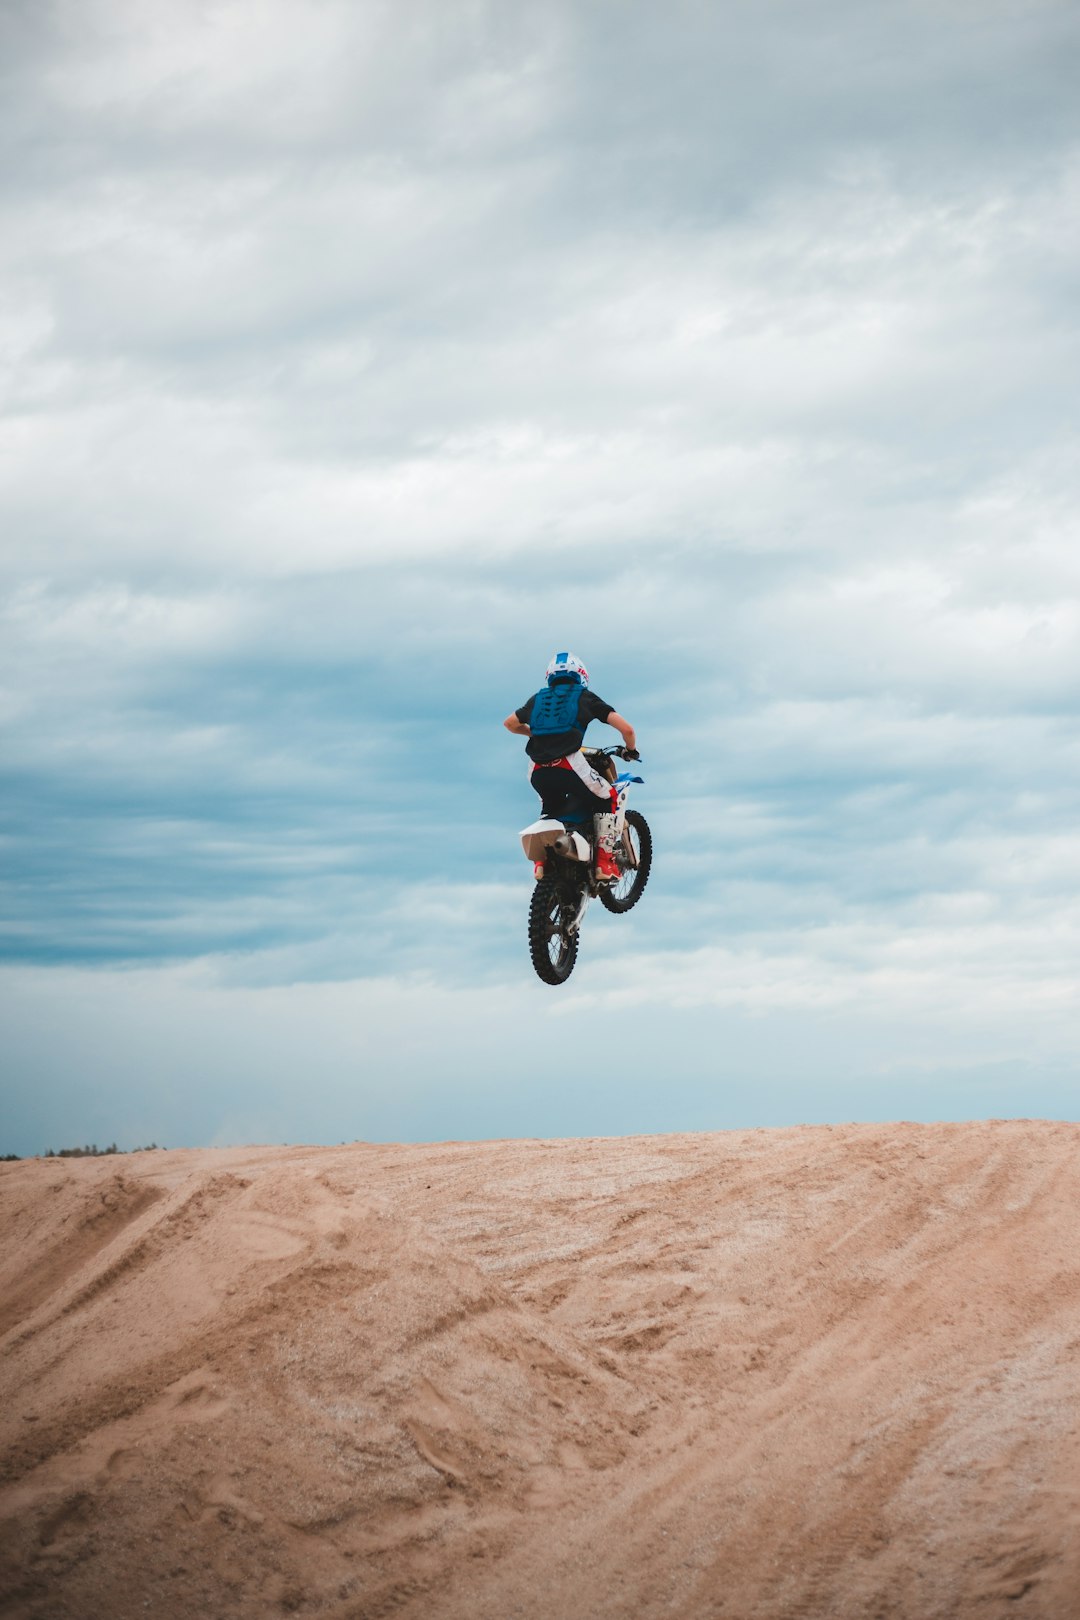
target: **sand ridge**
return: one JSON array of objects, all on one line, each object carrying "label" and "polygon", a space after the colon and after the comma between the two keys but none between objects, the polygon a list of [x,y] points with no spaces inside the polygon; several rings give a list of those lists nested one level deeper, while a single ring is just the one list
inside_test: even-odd
[{"label": "sand ridge", "polygon": [[594,1617],[1016,1617],[1061,1620],[1080,1614],[1080,1125],[1018,1121],[952,1125],[849,1126],[590,1141],[206,1150],[0,1166],[2,1385],[0,1492],[0,1614],[7,1616],[433,1616],[587,1620]]}]

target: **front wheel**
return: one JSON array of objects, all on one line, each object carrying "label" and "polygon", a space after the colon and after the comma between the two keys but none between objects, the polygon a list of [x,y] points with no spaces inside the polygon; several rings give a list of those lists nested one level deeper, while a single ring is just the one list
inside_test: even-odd
[{"label": "front wheel", "polygon": [[578,932],[569,930],[576,911],[562,902],[556,883],[549,878],[543,878],[536,883],[530,904],[528,930],[530,955],[536,972],[545,983],[559,985],[568,979],[576,962],[579,940]]},{"label": "front wheel", "polygon": [[[648,881],[652,859],[652,843],[651,832],[644,817],[634,809],[626,812],[626,834],[636,859],[636,865],[627,865],[621,878],[617,882],[599,887],[599,897],[602,904],[610,913],[621,914],[627,912],[637,903]],[[627,859],[624,849],[616,854],[616,860],[621,864]]]}]

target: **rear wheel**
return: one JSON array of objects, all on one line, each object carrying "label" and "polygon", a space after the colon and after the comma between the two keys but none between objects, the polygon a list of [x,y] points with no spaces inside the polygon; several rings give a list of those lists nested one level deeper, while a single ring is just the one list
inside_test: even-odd
[{"label": "rear wheel", "polygon": [[[608,912],[619,914],[627,912],[637,903],[648,881],[652,859],[652,843],[651,832],[644,817],[634,809],[626,812],[626,833],[637,862],[636,866],[628,865],[617,882],[600,886],[599,899]],[[627,858],[625,850],[616,851],[616,860],[621,866]]]},{"label": "rear wheel", "polygon": [[545,983],[556,985],[565,982],[572,972],[578,952],[579,936],[576,930],[571,932],[569,928],[577,908],[564,904],[554,880],[543,878],[536,883],[530,903],[528,933],[530,954],[536,973]]}]

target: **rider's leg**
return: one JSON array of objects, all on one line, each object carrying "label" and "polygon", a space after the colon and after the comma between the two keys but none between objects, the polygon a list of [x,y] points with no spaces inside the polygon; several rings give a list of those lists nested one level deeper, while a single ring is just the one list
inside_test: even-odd
[{"label": "rider's leg", "polygon": [[578,755],[569,770],[565,765],[539,766],[533,768],[530,779],[541,800],[543,817],[562,821],[569,827],[583,834],[594,850],[597,876],[601,881],[615,881],[623,875],[615,859],[618,837],[616,814],[617,796],[615,789]]},{"label": "rider's leg", "polygon": [[573,774],[572,779],[580,801],[588,814],[589,833],[595,849],[597,877],[604,881],[616,881],[622,874],[615,860],[618,837],[616,817],[618,798],[615,786],[591,766],[580,752],[567,758]]},{"label": "rider's leg", "polygon": [[541,816],[550,819],[564,819],[564,812],[567,808],[567,784],[571,779],[571,774],[562,768],[538,766],[533,769],[530,775],[531,784],[541,799]]},{"label": "rider's leg", "polygon": [[561,818],[567,820],[584,833],[587,838],[592,842],[594,832],[593,821],[598,805],[597,799],[573,773],[565,771],[561,773],[564,798],[561,811]]},{"label": "rider's leg", "polygon": [[614,852],[618,846],[617,816],[610,807],[598,813],[601,800],[575,775],[569,772],[562,772],[566,802],[557,813],[558,817],[582,832],[589,841],[595,853],[597,876],[603,881],[616,881],[623,875],[615,860]]},{"label": "rider's leg", "polygon": [[569,828],[581,832],[591,847],[595,847],[596,836],[594,822],[598,799],[575,773],[563,767],[535,767],[529,779],[541,798],[541,812],[544,817],[561,821]]}]

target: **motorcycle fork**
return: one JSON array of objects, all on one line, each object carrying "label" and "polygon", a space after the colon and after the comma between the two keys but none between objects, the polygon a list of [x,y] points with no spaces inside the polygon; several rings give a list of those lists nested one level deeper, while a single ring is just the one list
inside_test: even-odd
[{"label": "motorcycle fork", "polygon": [[582,890],[578,908],[572,920],[566,925],[566,932],[571,935],[579,929],[591,898],[590,892],[587,887]]}]

